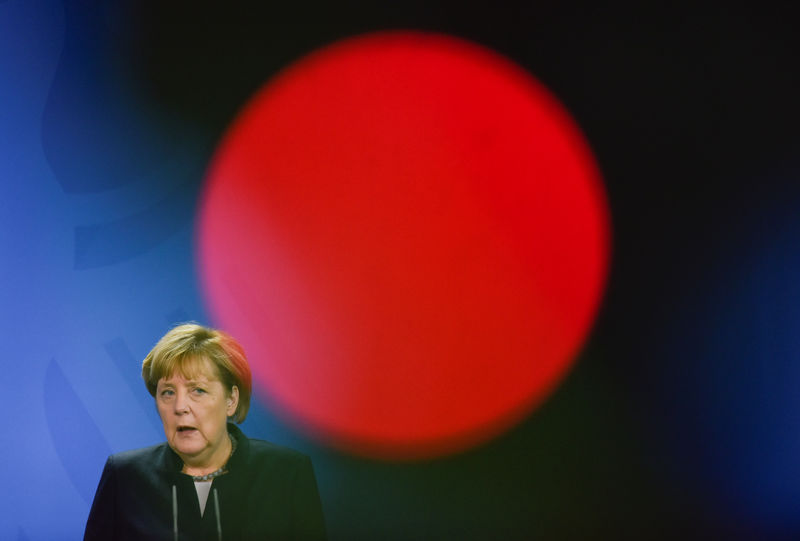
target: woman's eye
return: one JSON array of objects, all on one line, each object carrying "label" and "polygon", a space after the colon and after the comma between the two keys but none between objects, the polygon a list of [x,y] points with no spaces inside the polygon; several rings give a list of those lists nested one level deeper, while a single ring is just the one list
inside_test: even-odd
[{"label": "woman's eye", "polygon": [[174,391],[168,389],[162,391],[161,394],[162,397],[171,397],[174,393]]},{"label": "woman's eye", "polygon": [[194,388],[193,391],[194,393],[199,395],[201,394],[205,394],[206,392],[204,389],[200,388]]}]

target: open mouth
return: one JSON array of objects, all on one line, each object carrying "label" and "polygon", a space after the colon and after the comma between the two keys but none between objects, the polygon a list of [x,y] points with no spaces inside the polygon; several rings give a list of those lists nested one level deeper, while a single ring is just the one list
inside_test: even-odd
[{"label": "open mouth", "polygon": [[187,432],[196,430],[196,428],[191,426],[179,426],[177,430],[179,431],[177,432]]}]

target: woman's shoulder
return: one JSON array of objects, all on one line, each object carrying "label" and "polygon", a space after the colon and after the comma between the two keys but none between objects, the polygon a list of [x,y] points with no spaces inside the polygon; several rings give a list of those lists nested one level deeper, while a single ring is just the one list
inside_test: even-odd
[{"label": "woman's shoulder", "polygon": [[297,450],[264,440],[252,438],[248,438],[251,456],[255,458],[261,458],[292,462],[299,461],[305,461],[309,460],[308,456]]},{"label": "woman's shoulder", "polygon": [[260,439],[248,439],[249,453],[231,462],[232,470],[240,468],[249,471],[253,478],[266,478],[271,486],[279,486],[283,483],[292,484],[300,475],[305,478],[313,472],[313,467],[309,457],[297,450]]},{"label": "woman's shoulder", "polygon": [[236,425],[228,425],[229,432],[241,443],[245,443],[246,448],[243,454],[248,455],[251,460],[263,460],[281,462],[302,462],[309,461],[308,457],[299,451],[262,439],[247,437]]},{"label": "woman's shoulder", "polygon": [[109,465],[116,470],[131,470],[146,469],[151,470],[155,467],[162,466],[166,466],[169,459],[168,445],[165,443],[155,445],[121,452],[111,455],[108,460]]}]

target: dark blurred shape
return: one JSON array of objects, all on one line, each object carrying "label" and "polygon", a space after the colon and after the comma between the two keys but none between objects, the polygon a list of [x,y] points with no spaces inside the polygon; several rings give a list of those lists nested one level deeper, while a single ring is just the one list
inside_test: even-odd
[{"label": "dark blurred shape", "polygon": [[59,365],[53,358],[48,365],[43,388],[45,414],[49,431],[57,454],[75,488],[87,504],[92,502],[100,473],[98,466],[104,463],[105,459],[111,454],[111,450],[102,433],[96,425],[70,383],[65,377]]},{"label": "dark blurred shape", "polygon": [[[800,257],[800,175],[765,171],[758,180],[785,185],[780,198],[755,188],[734,214],[716,213],[717,219],[735,232],[734,241],[721,240],[713,251],[694,262],[702,269],[675,301],[665,309],[666,320],[658,336],[650,333],[647,343],[640,344],[642,356],[651,360],[640,383],[647,388],[641,403],[652,416],[648,421],[651,439],[663,448],[663,459],[683,475],[677,480],[703,496],[705,506],[724,519],[725,523],[777,539],[793,539],[800,530],[800,517],[797,512],[800,497]],[[791,166],[793,171],[800,170],[799,164]]]},{"label": "dark blurred shape", "polygon": [[66,25],[63,49],[42,117],[42,141],[47,160],[65,192],[70,193],[97,192],[119,187],[139,179],[156,168],[170,152],[175,141],[169,133],[164,110],[158,115],[143,97],[133,73],[129,51],[124,48],[124,36],[132,29],[127,25],[125,4],[98,2],[64,2]]},{"label": "dark blurred shape", "polygon": [[180,185],[160,201],[148,209],[116,221],[88,226],[75,226],[75,236],[74,269],[83,270],[116,264],[147,252],[192,222],[195,198],[194,180],[190,175],[189,182]]},{"label": "dark blurred shape", "polygon": [[120,376],[127,384],[132,394],[136,397],[149,420],[159,435],[163,432],[162,423],[158,415],[152,398],[147,391],[141,377],[141,360],[134,357],[124,339],[118,337],[103,345],[106,351],[118,369]]}]

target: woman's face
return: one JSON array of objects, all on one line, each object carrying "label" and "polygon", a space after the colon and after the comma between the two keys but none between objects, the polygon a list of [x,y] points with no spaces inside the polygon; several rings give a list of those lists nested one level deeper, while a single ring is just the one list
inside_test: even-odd
[{"label": "woman's face", "polygon": [[226,420],[235,412],[238,402],[238,389],[234,386],[229,394],[218,378],[210,362],[206,360],[199,365],[203,367],[191,380],[176,372],[167,378],[163,378],[158,382],[156,394],[157,408],[163,424],[167,440],[172,449],[188,464],[202,466],[213,461],[227,439]]}]

